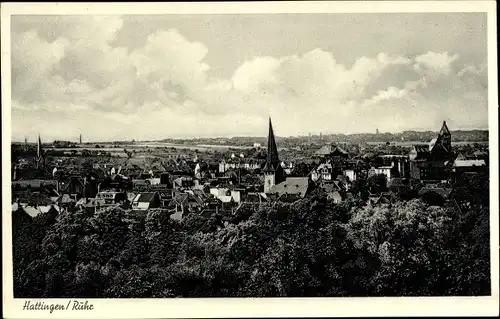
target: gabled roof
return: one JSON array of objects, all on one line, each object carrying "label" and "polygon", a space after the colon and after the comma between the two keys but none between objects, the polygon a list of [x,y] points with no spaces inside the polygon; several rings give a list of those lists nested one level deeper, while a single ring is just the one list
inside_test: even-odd
[{"label": "gabled roof", "polygon": [[58,213],[62,210],[57,206],[55,205],[48,205],[35,207],[28,205],[21,205],[16,203],[12,205],[12,211],[15,212],[19,212],[23,211],[33,218],[41,214],[47,213],[52,210],[56,210],[54,211]]},{"label": "gabled roof", "polygon": [[280,196],[285,194],[290,195],[296,194],[301,196],[301,198],[305,196],[309,188],[309,179],[306,177],[288,177],[285,181],[276,185],[271,188],[270,193],[275,193]]},{"label": "gabled roof", "polygon": [[20,193],[19,196],[19,201],[22,203],[26,203],[32,206],[49,205],[53,203],[53,200],[49,197],[44,194],[40,193],[32,193],[26,192],[28,193]]},{"label": "gabled roof", "polygon": [[173,197],[172,202],[175,204],[182,204],[187,200],[189,195],[186,193],[176,193]]},{"label": "gabled roof", "polygon": [[26,206],[19,208],[21,209],[25,212],[31,217],[33,218],[41,214],[42,214],[42,212],[36,208],[31,206]]},{"label": "gabled roof", "polygon": [[133,202],[147,203],[151,202],[151,201],[156,193],[157,192],[143,192],[145,193],[141,193],[137,194],[133,200]]},{"label": "gabled roof", "polygon": [[321,164],[315,169],[318,170],[325,168],[331,170],[333,166],[331,165],[333,164],[327,163],[323,163]]},{"label": "gabled roof", "polygon": [[430,155],[429,145],[418,144],[415,144],[417,145],[413,145],[412,151],[410,153],[410,159],[415,160],[423,159],[427,159]]},{"label": "gabled roof", "polygon": [[137,194],[135,193],[128,192],[127,195],[127,199],[131,202],[133,201]]},{"label": "gabled roof", "polygon": [[337,145],[333,145],[329,144],[322,147],[317,151],[316,150],[315,155],[324,156],[332,155],[333,154],[337,153],[343,155],[347,155],[348,153]]},{"label": "gabled roof", "polygon": [[66,204],[74,202],[74,199],[69,196],[68,194],[64,194],[59,197],[58,197],[56,201],[57,203]]}]

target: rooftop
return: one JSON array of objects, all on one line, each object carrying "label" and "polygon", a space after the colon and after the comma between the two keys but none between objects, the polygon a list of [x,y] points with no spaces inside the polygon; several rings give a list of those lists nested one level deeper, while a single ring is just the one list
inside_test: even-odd
[{"label": "rooftop", "polygon": [[457,167],[465,167],[482,166],[486,166],[486,164],[484,160],[455,160],[454,166]]}]

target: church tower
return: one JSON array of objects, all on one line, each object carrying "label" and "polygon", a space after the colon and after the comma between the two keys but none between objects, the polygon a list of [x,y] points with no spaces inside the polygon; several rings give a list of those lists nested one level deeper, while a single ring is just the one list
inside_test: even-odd
[{"label": "church tower", "polygon": [[274,185],[278,184],[284,180],[284,172],[279,160],[278,153],[273,130],[271,119],[269,117],[269,127],[268,140],[267,157],[266,164],[264,168],[264,192],[269,193],[271,189]]},{"label": "church tower", "polygon": [[451,133],[448,128],[446,122],[447,121],[443,121],[443,124],[438,137],[441,145],[446,152],[451,153]]},{"label": "church tower", "polygon": [[41,168],[44,164],[45,163],[43,151],[41,139],[39,134],[38,138],[37,147],[37,156],[36,158],[37,168]]}]

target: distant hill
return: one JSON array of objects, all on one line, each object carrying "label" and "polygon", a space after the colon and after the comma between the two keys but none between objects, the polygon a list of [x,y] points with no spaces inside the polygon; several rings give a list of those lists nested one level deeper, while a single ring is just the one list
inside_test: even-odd
[{"label": "distant hill", "polygon": [[[331,143],[353,143],[358,144],[363,143],[384,142],[397,142],[401,141],[412,142],[427,142],[436,137],[439,132],[427,131],[405,131],[401,133],[381,133],[377,134],[371,133],[347,134],[326,134],[321,136],[317,135],[288,137],[282,137],[276,136],[277,142],[288,144],[295,144],[312,143],[316,144]],[[154,142],[185,144],[191,145],[198,144],[216,145],[253,146],[254,143],[260,143],[264,148],[267,143],[267,136],[256,137],[246,136],[238,136],[240,137],[192,138],[180,139],[166,138],[161,140],[139,141],[127,141],[89,142],[85,144],[105,144],[128,145],[137,143]],[[457,130],[452,132],[452,142],[487,142],[489,139],[489,130]],[[12,142],[12,144],[24,144],[21,142]],[[37,145],[33,143],[29,145]]]},{"label": "distant hill", "polygon": [[[401,133],[381,133],[377,134],[371,133],[349,134],[335,134],[306,136],[290,137],[276,137],[277,142],[288,144],[316,143],[358,143],[381,142],[393,142],[400,141],[427,142],[436,137],[439,132],[427,131],[405,131]],[[243,137],[222,138],[207,138],[185,139],[164,139],[157,142],[184,144],[211,144],[218,145],[222,144],[231,145],[246,145],[251,146],[255,143],[260,143],[264,148],[267,142],[267,137]],[[489,131],[485,130],[472,130],[468,131],[460,130],[452,131],[452,142],[485,142],[489,140]]]}]

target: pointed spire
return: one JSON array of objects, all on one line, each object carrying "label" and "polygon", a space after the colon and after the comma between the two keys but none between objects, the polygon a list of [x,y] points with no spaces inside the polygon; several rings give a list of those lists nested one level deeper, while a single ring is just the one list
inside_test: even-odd
[{"label": "pointed spire", "polygon": [[42,149],[41,143],[41,139],[40,135],[38,135],[37,150],[37,158],[40,158],[41,157]]},{"label": "pointed spire", "polygon": [[447,126],[446,121],[443,121],[443,123],[440,133],[441,135],[446,134],[451,134]]},{"label": "pointed spire", "polygon": [[39,166],[43,164],[43,152],[41,140],[40,135],[38,135],[37,150],[37,167],[41,167]]},{"label": "pointed spire", "polygon": [[271,169],[275,169],[279,163],[279,159],[278,154],[275,138],[273,130],[271,118],[269,116],[269,126],[268,141],[267,158],[266,167],[268,170]]}]

